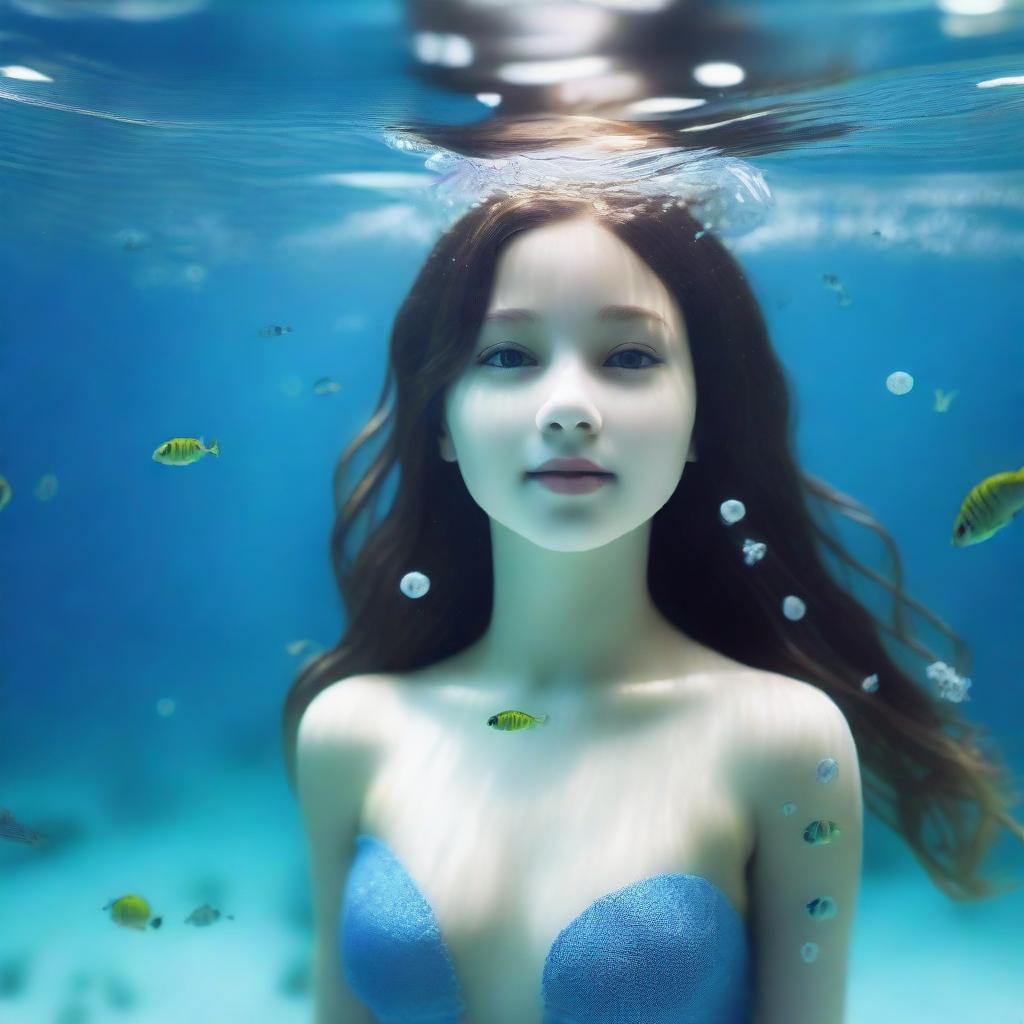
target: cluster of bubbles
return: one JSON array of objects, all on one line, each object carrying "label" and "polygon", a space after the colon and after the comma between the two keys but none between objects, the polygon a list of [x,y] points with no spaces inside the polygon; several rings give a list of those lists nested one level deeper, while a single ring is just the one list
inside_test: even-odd
[{"label": "cluster of bubbles", "polygon": [[[496,157],[467,157],[402,129],[384,132],[384,143],[396,151],[424,157],[424,168],[438,175],[431,183],[432,196],[441,204],[459,211],[478,206],[494,194],[514,195],[524,190],[546,190],[587,199],[604,215],[630,218],[634,212],[669,197],[668,204],[698,208],[707,228],[713,224],[721,234],[742,234],[760,225],[774,200],[762,172],[741,159],[721,156],[714,148],[699,149],[614,147],[586,142]],[[606,195],[619,197],[621,209],[617,211],[606,202]]]},{"label": "cluster of bubbles", "polygon": [[756,542],[748,538],[744,541],[743,550],[744,560],[746,565],[751,566],[760,561],[764,556],[767,550],[766,544],[762,542]]},{"label": "cluster of bubbles", "polygon": [[[746,514],[745,504],[737,499],[727,499],[719,506],[719,514],[723,523],[730,526],[742,520]],[[746,538],[743,545],[743,553],[745,564],[751,566],[762,560],[767,551],[767,544]],[[783,614],[793,622],[803,618],[807,607],[801,599],[793,595],[788,595],[783,602]]]},{"label": "cluster of bubbles", "polygon": [[938,684],[940,698],[956,703],[962,702],[969,699],[968,692],[972,684],[970,678],[960,676],[953,668],[940,660],[928,666],[926,670],[927,677]]}]

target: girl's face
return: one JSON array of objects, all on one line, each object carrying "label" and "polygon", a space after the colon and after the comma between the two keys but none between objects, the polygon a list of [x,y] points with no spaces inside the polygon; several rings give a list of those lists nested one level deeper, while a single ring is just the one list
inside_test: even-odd
[{"label": "girl's face", "polygon": [[[446,391],[441,452],[446,461],[456,461],[471,496],[490,517],[539,546],[553,550],[578,551],[604,545],[648,521],[673,494],[688,459],[696,456],[690,445],[696,407],[694,375],[682,311],[654,272],[616,235],[588,216],[545,225],[515,236],[500,253],[487,315],[468,366]],[[595,491],[579,494],[556,493],[527,475],[550,458],[587,458],[615,475]]]}]

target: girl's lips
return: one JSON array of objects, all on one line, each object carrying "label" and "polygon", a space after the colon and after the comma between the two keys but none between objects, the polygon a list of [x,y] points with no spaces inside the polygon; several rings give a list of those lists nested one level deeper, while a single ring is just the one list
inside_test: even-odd
[{"label": "girl's lips", "polygon": [[537,467],[532,473],[561,472],[608,473],[602,466],[589,459],[580,457],[572,458],[558,458],[550,459]]},{"label": "girl's lips", "polygon": [[613,475],[609,473],[550,472],[528,474],[529,478],[535,479],[544,487],[558,493],[575,494],[592,492],[598,489],[609,481]]}]

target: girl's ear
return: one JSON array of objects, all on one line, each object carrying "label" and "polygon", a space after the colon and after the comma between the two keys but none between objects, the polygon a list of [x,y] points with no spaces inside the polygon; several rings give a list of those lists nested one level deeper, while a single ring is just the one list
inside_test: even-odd
[{"label": "girl's ear", "polygon": [[441,457],[444,461],[451,462],[456,462],[456,457],[455,452],[449,435],[446,428],[442,427],[441,433],[439,436],[439,449]]}]

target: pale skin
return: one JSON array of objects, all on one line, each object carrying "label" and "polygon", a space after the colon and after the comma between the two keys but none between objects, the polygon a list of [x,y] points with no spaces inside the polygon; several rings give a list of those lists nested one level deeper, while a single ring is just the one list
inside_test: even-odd
[{"label": "pale skin", "polygon": [[[439,456],[456,464],[468,491],[490,518],[495,590],[492,620],[480,641],[453,658],[410,674],[357,677],[327,689],[310,704],[298,732],[299,790],[310,844],[317,934],[317,1024],[373,1020],[347,987],[337,959],[335,930],[348,862],[339,852],[362,830],[387,841],[426,896],[449,947],[471,1024],[540,1021],[538,994],[545,955],[559,931],[598,897],[661,872],[697,873],[715,884],[747,925],[755,971],[754,1024],[841,1024],[861,857],[861,786],[855,746],[845,719],[831,700],[810,684],[742,666],[683,635],[652,605],[645,579],[651,521],[697,453],[691,442],[697,397],[683,314],[672,296],[641,258],[598,222],[584,216],[536,228],[515,237],[500,254],[486,321],[469,365],[447,393]],[[585,495],[554,494],[522,476],[550,457],[588,457],[616,475],[612,483]],[[548,727],[507,735],[485,727],[489,715],[511,708],[552,716]],[[817,818],[839,822],[842,838],[820,849],[802,842],[803,828]],[[804,905],[823,895],[835,900],[839,913],[829,921],[812,920]],[[815,779],[816,764],[826,756],[837,759],[840,774],[825,786]],[[807,964],[800,948],[816,942],[818,958]],[[511,309],[531,311],[536,320],[507,319]],[[500,345],[523,355],[491,358]],[[787,800],[798,806],[792,817],[779,810]],[[625,318],[628,308],[655,314]],[[619,319],[598,317],[612,305]]]}]

